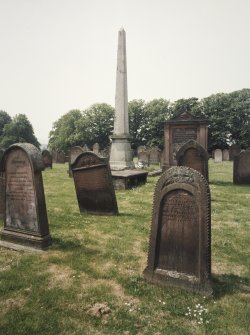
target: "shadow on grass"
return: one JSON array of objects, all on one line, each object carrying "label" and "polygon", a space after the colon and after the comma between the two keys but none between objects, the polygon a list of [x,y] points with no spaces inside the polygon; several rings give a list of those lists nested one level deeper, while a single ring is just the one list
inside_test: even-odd
[{"label": "shadow on grass", "polygon": [[210,180],[209,185],[225,186],[234,186],[233,182],[223,181],[213,181],[211,182]]},{"label": "shadow on grass", "polygon": [[232,274],[221,274],[223,275],[219,275],[213,276],[214,290],[214,294],[215,298],[219,299],[224,296],[227,295],[238,293],[250,293],[250,279],[246,277],[242,277]]},{"label": "shadow on grass", "polygon": [[68,240],[60,238],[54,237],[53,238],[53,242],[52,247],[54,250],[69,251],[82,251],[86,254],[91,255],[95,255],[99,253],[99,251],[94,249],[87,248],[87,247],[83,245],[81,241],[73,240]]}]

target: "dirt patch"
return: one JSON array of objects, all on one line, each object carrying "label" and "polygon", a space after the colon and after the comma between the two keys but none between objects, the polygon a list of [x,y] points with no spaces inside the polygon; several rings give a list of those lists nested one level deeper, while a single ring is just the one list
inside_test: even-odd
[{"label": "dirt patch", "polygon": [[65,289],[69,288],[72,285],[74,277],[74,272],[70,267],[53,264],[49,266],[48,271],[49,275],[50,275],[48,288],[50,289],[52,288],[59,287]]},{"label": "dirt patch", "polygon": [[0,301],[0,318],[3,318],[7,313],[13,309],[19,308],[18,309],[22,308],[25,304],[26,300],[23,296],[15,296],[15,297]]}]

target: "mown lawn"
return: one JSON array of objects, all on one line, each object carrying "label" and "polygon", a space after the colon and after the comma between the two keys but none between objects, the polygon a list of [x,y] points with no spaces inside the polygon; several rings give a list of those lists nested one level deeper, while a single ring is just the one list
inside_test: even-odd
[{"label": "mown lawn", "polygon": [[[73,181],[67,174],[67,165],[54,164],[53,169],[44,171],[43,175],[50,229],[53,244],[48,251],[40,252],[16,251],[0,248],[0,335],[33,335],[44,334],[48,335],[63,334],[72,335],[119,334],[123,335],[140,334],[156,335],[175,334],[234,334],[246,335],[250,333],[250,279],[249,249],[250,199],[250,186],[235,186],[232,182],[232,162],[215,163],[210,161],[210,184],[212,200],[212,269],[215,293],[213,298],[208,298],[176,289],[169,289],[153,286],[144,281],[142,272],[146,265],[154,186],[158,177],[149,177],[146,185],[127,191],[116,191],[120,215],[114,217],[106,216],[80,215],[76,199]],[[103,314],[98,314],[95,308],[99,302]]]}]

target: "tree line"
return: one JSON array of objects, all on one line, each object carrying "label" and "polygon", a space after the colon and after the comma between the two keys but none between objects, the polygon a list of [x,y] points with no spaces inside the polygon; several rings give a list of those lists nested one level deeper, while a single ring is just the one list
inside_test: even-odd
[{"label": "tree line", "polygon": [[[172,103],[168,100],[164,99],[154,99],[148,102],[140,99],[128,102],[130,135],[132,136],[132,148],[136,148],[140,145],[163,147],[164,137],[164,131],[163,122],[168,120],[182,112],[189,112],[196,117],[209,120],[208,135],[208,150],[211,151],[217,148],[224,149],[235,143],[239,144],[242,148],[246,148],[250,146],[250,89],[244,89],[228,93],[220,93],[201,99],[194,97],[186,99],[180,99]],[[85,143],[89,148],[97,141],[103,149],[110,143],[109,136],[112,134],[114,122],[115,112],[113,107],[105,103],[96,103],[84,111],[76,110],[71,110],[56,121],[49,135],[49,148],[52,150],[60,150],[67,152],[70,147],[78,145],[82,147]]]},{"label": "tree line", "polygon": [[[130,134],[132,138],[132,148],[135,149],[140,145],[144,145],[149,147],[156,146],[163,149],[164,139],[164,131],[163,122],[168,120],[182,112],[189,112],[196,117],[209,120],[208,135],[208,150],[211,151],[217,148],[224,149],[235,143],[239,144],[242,148],[250,147],[250,89],[243,89],[229,93],[220,93],[201,99],[194,97],[186,99],[179,99],[172,103],[168,100],[164,99],[154,99],[148,102],[141,99],[133,100],[128,103]],[[91,148],[95,142],[99,143],[102,150],[110,144],[109,136],[112,134],[114,123],[115,111],[113,107],[105,103],[97,103],[82,111],[78,110],[72,110],[60,117],[53,125],[49,135],[49,141],[48,145],[50,150],[61,151],[67,153],[72,146],[81,146],[86,145]],[[19,114],[12,118],[4,111],[0,111],[0,148],[6,148],[13,143],[22,142],[30,142],[39,148],[40,144],[34,134],[32,125],[24,114]]]}]

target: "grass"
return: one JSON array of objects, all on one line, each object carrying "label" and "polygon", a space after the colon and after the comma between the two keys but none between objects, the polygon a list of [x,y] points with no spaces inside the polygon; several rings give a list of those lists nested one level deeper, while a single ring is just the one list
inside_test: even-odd
[{"label": "grass", "polygon": [[[72,179],[67,176],[67,165],[54,164],[53,169],[44,171],[43,175],[49,223],[53,244],[48,251],[39,253],[16,251],[0,248],[0,334],[7,335],[47,334],[79,335],[112,334],[130,335],[207,334],[250,334],[249,302],[250,285],[249,258],[250,186],[236,186],[232,184],[232,162],[215,163],[211,161],[209,166],[212,201],[212,269],[215,294],[213,298],[206,298],[177,289],[165,289],[151,285],[144,281],[142,272],[146,265],[148,243],[154,187],[158,177],[150,177],[146,185],[128,191],[116,191],[120,215],[113,217],[108,216],[80,215]],[[98,303],[102,306],[99,314],[95,308]],[[203,316],[203,324],[199,323]]]}]

